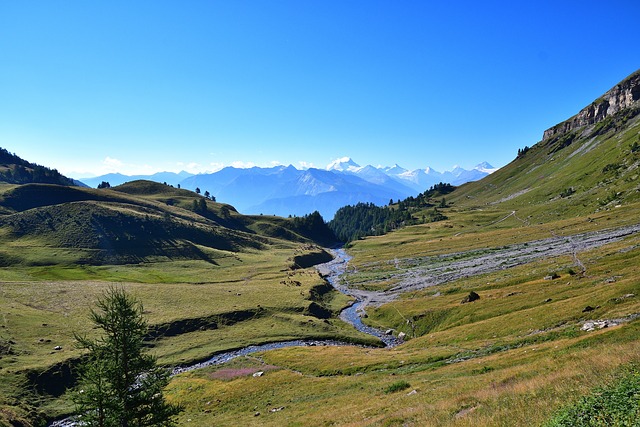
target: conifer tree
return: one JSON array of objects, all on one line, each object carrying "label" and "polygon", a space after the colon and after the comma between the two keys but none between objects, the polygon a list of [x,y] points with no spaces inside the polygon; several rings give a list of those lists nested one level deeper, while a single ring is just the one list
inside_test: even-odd
[{"label": "conifer tree", "polygon": [[80,389],[75,395],[75,402],[83,425],[105,427],[175,426],[173,418],[181,409],[164,401],[163,390],[169,380],[169,371],[157,366],[155,358],[143,352],[143,342],[147,329],[147,324],[142,315],[143,308],[140,302],[126,293],[123,289],[111,288],[97,302],[97,310],[91,310],[90,318],[95,325],[103,331],[103,335],[95,340],[77,336],[80,347],[89,350],[89,355],[81,370]]}]

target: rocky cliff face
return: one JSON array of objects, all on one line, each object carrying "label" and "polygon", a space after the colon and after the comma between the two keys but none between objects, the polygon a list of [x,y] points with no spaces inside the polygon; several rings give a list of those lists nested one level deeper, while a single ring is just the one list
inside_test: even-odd
[{"label": "rocky cliff face", "polygon": [[640,101],[640,69],[608,91],[601,97],[588,106],[583,109],[576,115],[567,120],[544,131],[543,137],[543,141],[560,136],[581,127],[595,124],[616,113],[621,110],[632,106]]}]

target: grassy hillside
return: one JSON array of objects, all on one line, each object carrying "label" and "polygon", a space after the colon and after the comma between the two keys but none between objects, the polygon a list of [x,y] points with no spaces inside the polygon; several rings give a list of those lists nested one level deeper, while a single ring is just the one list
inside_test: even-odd
[{"label": "grassy hillside", "polygon": [[94,189],[46,184],[0,185],[0,401],[0,421],[14,419],[27,424],[44,416],[69,411],[68,401],[58,398],[72,380],[69,370],[81,354],[74,346],[73,332],[91,333],[87,316],[89,308],[105,288],[116,284],[141,297],[154,332],[151,344],[162,363],[174,365],[205,358],[216,352],[249,344],[311,337],[373,342],[369,338],[350,329],[337,319],[324,319],[348,304],[350,299],[328,288],[318,274],[303,268],[328,259],[328,254],[314,244],[313,237],[324,237],[323,243],[331,240],[330,235],[318,235],[324,223],[317,224],[310,218],[247,217],[237,213],[233,207],[208,200],[192,192],[146,181],[137,181],[109,189]]},{"label": "grassy hillside", "polygon": [[[180,421],[192,425],[348,425],[357,426],[542,425],[553,418],[560,419],[557,411],[605,386],[609,388],[640,362],[638,343],[640,336],[640,234],[631,231],[625,237],[586,249],[577,235],[605,236],[608,231],[639,224],[640,117],[636,106],[598,122],[547,139],[526,150],[503,169],[478,182],[466,184],[447,196],[447,207],[438,208],[448,218],[444,221],[405,227],[385,235],[353,241],[348,252],[354,256],[343,280],[362,292],[388,292],[407,282],[415,286],[388,303],[368,308],[365,323],[406,334],[408,342],[394,349],[338,348],[295,348],[278,350],[176,377],[170,385],[169,395],[187,408]],[[456,275],[460,262],[472,266],[476,258],[532,246],[540,252],[529,261],[509,267],[510,263],[469,276]],[[538,243],[550,238],[567,243],[565,252],[550,252]],[[428,280],[435,273],[447,279],[434,285]],[[414,208],[410,213],[417,219],[429,212]],[[638,390],[640,385],[625,384],[617,389]],[[251,372],[265,370],[263,377],[253,378]],[[472,291],[480,298],[466,303]],[[604,407],[617,405],[615,400],[604,402]]]},{"label": "grassy hillside", "polygon": [[480,181],[464,185],[451,195],[450,201],[460,206],[472,208],[488,208],[515,209],[522,213],[518,216],[533,222],[546,222],[561,218],[584,215],[640,201],[640,106],[636,105],[596,124],[577,129],[566,134],[540,142],[500,170]]},{"label": "grassy hillside", "polygon": [[[282,239],[288,242],[309,242],[315,233],[292,220],[273,218],[253,218],[240,215],[232,207],[210,201],[189,191],[147,181],[136,181],[111,189],[93,189],[41,184],[31,184],[19,186],[5,186],[0,189],[0,205],[5,214],[0,217],[0,241],[4,243],[0,255],[0,265],[67,264],[116,264],[175,259],[200,259],[212,262],[224,251],[238,252],[247,249],[265,249],[271,245],[280,245]],[[29,251],[20,250],[27,247]]]}]

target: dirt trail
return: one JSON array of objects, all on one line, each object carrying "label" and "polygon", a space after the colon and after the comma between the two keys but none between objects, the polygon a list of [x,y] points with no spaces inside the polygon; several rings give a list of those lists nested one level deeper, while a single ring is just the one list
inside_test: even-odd
[{"label": "dirt trail", "polygon": [[364,302],[364,306],[368,305],[377,306],[393,301],[402,294],[459,279],[493,272],[529,263],[538,259],[566,255],[572,256],[576,265],[584,272],[586,268],[578,257],[579,253],[618,241],[626,237],[640,232],[640,224],[614,229],[563,236],[554,235],[550,238],[495,248],[468,251],[436,256],[408,258],[394,260],[402,269],[394,276],[400,283],[386,291],[369,291],[351,288],[347,284],[339,283],[338,288]]}]

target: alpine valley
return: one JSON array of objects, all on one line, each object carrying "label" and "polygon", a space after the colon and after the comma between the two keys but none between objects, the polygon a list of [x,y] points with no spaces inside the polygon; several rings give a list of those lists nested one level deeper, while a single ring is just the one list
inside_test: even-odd
[{"label": "alpine valley", "polygon": [[[242,170],[229,168],[207,175],[118,183],[111,177],[111,188],[85,188],[54,171],[0,149],[0,426],[44,426],[74,414],[80,363],[88,357],[74,337],[100,338],[88,315],[106,289],[119,288],[141,300],[148,325],[144,349],[174,373],[163,395],[182,409],[176,424],[190,426],[637,426],[640,416],[640,70],[629,75],[565,121],[540,132],[541,140],[514,152],[512,162],[488,175],[488,164],[467,173],[433,176],[431,171],[407,172],[400,168],[361,167],[344,158],[326,170],[285,167]],[[378,198],[349,210],[325,199],[327,194],[345,192],[339,203],[355,203],[355,192]],[[336,234],[353,237],[338,250]],[[215,196],[206,198],[194,191],[196,187]],[[379,230],[376,236],[352,232]],[[329,224],[324,219],[340,209]]]}]

